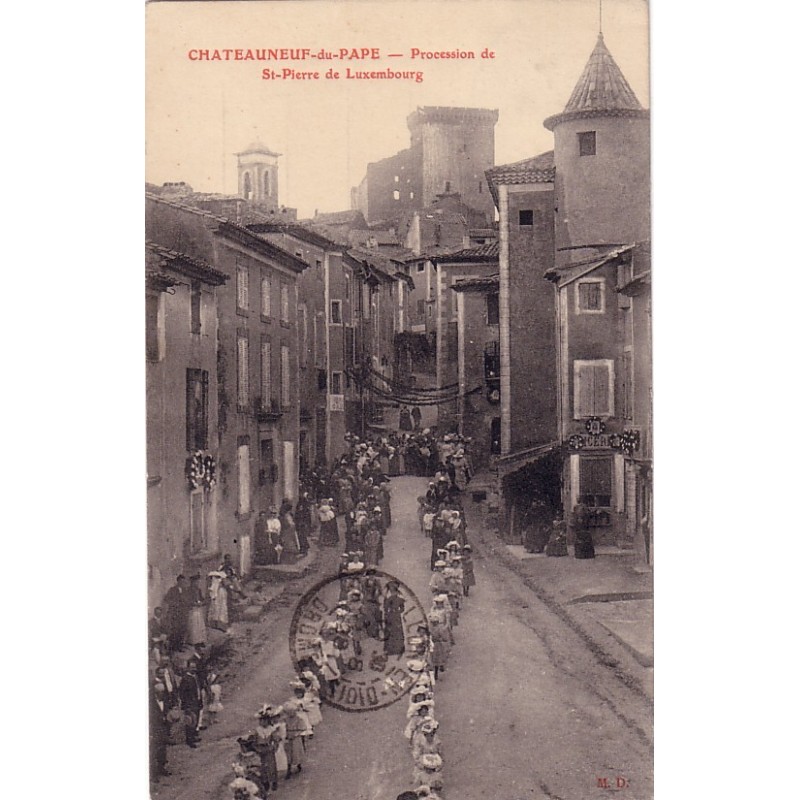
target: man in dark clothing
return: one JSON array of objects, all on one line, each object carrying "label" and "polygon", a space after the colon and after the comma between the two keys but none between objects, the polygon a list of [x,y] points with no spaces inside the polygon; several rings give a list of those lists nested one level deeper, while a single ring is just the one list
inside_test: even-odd
[{"label": "man in dark clothing", "polygon": [[202,687],[197,672],[197,662],[193,659],[188,662],[186,672],[180,684],[179,693],[182,709],[187,716],[186,729],[186,740],[189,747],[196,748],[199,737],[197,731],[201,709],[203,708]]},{"label": "man in dark clothing", "polygon": [[179,575],[176,580],[176,585],[169,589],[163,600],[163,605],[166,610],[164,616],[165,629],[169,638],[169,644],[172,651],[180,650],[183,646],[187,631],[188,619],[191,608],[191,601],[188,583],[184,575]]},{"label": "man in dark clothing", "polygon": [[150,759],[151,779],[154,783],[162,776],[167,776],[171,774],[167,769],[167,746],[169,738],[169,724],[166,717],[168,706],[164,684],[158,683],[150,687],[149,729],[150,735]]}]

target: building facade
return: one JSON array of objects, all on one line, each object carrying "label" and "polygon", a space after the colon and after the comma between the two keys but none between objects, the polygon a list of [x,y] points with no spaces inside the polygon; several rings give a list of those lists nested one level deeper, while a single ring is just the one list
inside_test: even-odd
[{"label": "building facade", "polygon": [[218,289],[229,277],[204,261],[149,241],[146,246],[146,438],[148,554],[148,602],[155,607],[178,575],[201,563],[206,555],[219,552],[219,503],[215,475],[219,457],[217,386]]},{"label": "building facade", "polygon": [[308,263],[225,218],[183,204],[148,195],[146,207],[147,238],[163,247],[172,248],[208,263],[230,279],[217,290],[218,328],[216,337],[215,390],[208,401],[216,405],[216,440],[208,444],[216,453],[216,497],[217,535],[205,552],[193,559],[207,565],[229,552],[244,575],[250,572],[252,531],[258,512],[280,503],[283,498],[295,500],[298,492],[299,394],[297,339],[297,279]]},{"label": "building facade", "polygon": [[564,452],[562,474],[564,511],[570,520],[579,504],[584,509],[596,542],[634,547],[646,539],[648,555],[652,539],[650,505],[651,430],[650,399],[649,255],[646,246],[650,236],[649,112],[643,109],[608,50],[601,35],[563,112],[544,121],[555,137],[556,261],[549,275],[557,295],[559,383],[559,434]]}]

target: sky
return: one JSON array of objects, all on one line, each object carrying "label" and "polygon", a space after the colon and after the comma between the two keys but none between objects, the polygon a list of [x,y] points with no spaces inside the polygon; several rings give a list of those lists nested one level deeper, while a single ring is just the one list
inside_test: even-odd
[{"label": "sky", "polygon": [[[562,110],[595,44],[599,28],[599,0],[307,0],[278,2],[156,3],[147,8],[146,53],[146,178],[149,182],[186,181],[197,191],[237,193],[235,153],[257,140],[279,153],[279,202],[298,209],[300,217],[350,208],[350,189],[362,180],[368,163],[392,155],[410,144],[406,118],[417,106],[432,105],[499,109],[494,163],[502,165],[552,149],[552,134],[541,125],[544,118]],[[605,42],[642,104],[648,108],[648,7],[645,0],[603,0],[602,26]],[[272,62],[250,61],[191,61],[188,56],[190,49],[305,48],[338,52],[340,48],[379,48],[379,60]],[[343,75],[345,70],[422,71],[423,80],[326,80],[323,75],[331,66]],[[321,71],[321,80],[263,80],[262,68]],[[411,59],[412,47],[424,51],[474,51],[477,59]],[[485,47],[496,55],[493,59],[479,58]],[[403,53],[403,58],[389,58],[387,53]]]}]

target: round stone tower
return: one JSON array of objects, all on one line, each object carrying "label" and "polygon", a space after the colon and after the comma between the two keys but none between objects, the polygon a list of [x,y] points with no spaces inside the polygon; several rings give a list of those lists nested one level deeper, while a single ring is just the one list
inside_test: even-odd
[{"label": "round stone tower", "polygon": [[556,172],[556,248],[571,248],[630,243],[650,238],[650,134],[649,111],[643,108],[605,45],[601,32],[587,64],[563,112],[547,118],[543,125],[554,133],[554,157]]}]

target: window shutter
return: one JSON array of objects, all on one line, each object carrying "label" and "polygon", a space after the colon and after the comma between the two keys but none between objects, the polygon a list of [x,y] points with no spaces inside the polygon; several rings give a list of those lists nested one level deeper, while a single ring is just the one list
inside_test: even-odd
[{"label": "window shutter", "polygon": [[240,309],[245,310],[249,309],[249,296],[248,275],[248,271],[246,267],[237,267],[237,304]]},{"label": "window shutter", "polygon": [[594,366],[591,370],[593,377],[591,415],[606,415],[611,413],[609,406],[609,371],[607,365],[603,364],[599,364]]},{"label": "window shutter", "polygon": [[261,386],[262,408],[269,409],[271,404],[271,343],[268,341],[263,341],[261,347]]},{"label": "window shutter", "polygon": [[240,336],[238,340],[238,403],[240,408],[245,408],[249,401],[249,346],[248,339],[244,336]]},{"label": "window shutter", "polygon": [[239,514],[245,514],[250,512],[250,474],[249,451],[249,445],[239,445],[237,454],[239,485],[239,493],[238,497],[239,505]]},{"label": "window shutter", "polygon": [[577,407],[575,415],[577,418],[594,415],[594,372],[592,365],[582,364],[577,371],[577,384],[576,391]]},{"label": "window shutter", "polygon": [[186,412],[186,449],[190,452],[194,451],[196,446],[195,442],[196,436],[195,423],[196,419],[194,406],[195,382],[195,376],[196,370],[191,369],[187,369],[186,374],[186,402],[185,406]]},{"label": "window shutter", "polygon": [[209,372],[205,370],[200,371],[201,387],[201,399],[200,418],[198,421],[199,432],[198,443],[199,448],[204,450],[208,448],[209,401],[208,403],[209,393]]},{"label": "window shutter", "polygon": [[288,345],[281,345],[281,400],[282,406],[287,407],[290,405],[290,357],[290,350]]}]

